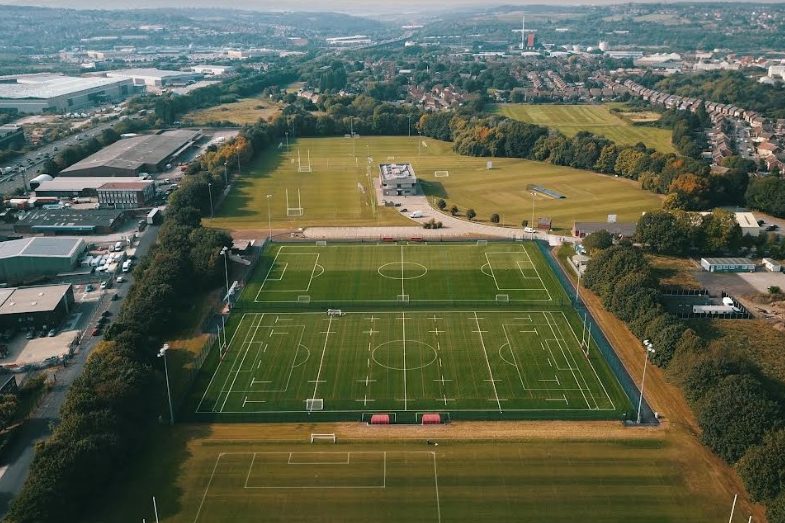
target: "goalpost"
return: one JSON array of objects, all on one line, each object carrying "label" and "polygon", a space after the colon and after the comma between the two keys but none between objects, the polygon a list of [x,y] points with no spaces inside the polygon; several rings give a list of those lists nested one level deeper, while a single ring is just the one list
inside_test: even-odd
[{"label": "goalpost", "polygon": [[285,190],[287,213],[287,217],[303,216],[303,208],[301,202],[301,194],[299,187],[297,190],[297,207],[290,206],[290,202],[288,188]]},{"label": "goalpost", "polygon": [[509,302],[509,295],[507,294],[496,294],[496,302],[505,303]]},{"label": "goalpost", "polygon": [[336,437],[335,433],[310,433],[310,444],[321,442],[336,443]]},{"label": "goalpost", "polygon": [[477,240],[476,244],[479,246],[483,246],[488,244],[488,240]]},{"label": "goalpost", "polygon": [[323,398],[311,398],[305,400],[306,409],[308,412],[319,411],[323,410]]},{"label": "goalpost", "polygon": [[402,303],[409,303],[409,295],[407,294],[401,294],[396,296],[398,301]]},{"label": "goalpost", "polygon": [[438,170],[434,171],[434,177],[436,178],[440,178],[449,177],[449,171],[447,170]]},{"label": "goalpost", "polygon": [[328,317],[340,317],[344,315],[344,312],[340,309],[328,309],[327,312]]},{"label": "goalpost", "polygon": [[297,158],[298,166],[298,173],[308,173],[312,172],[312,169],[310,157],[310,149],[307,150],[307,165],[302,162],[301,157],[300,150],[298,147],[298,160]]},{"label": "goalpost", "polygon": [[310,295],[298,295],[297,300],[298,303],[310,303]]}]

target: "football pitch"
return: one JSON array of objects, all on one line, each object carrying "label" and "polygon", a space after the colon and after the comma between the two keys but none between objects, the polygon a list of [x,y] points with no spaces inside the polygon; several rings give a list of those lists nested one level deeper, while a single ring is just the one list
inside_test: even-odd
[{"label": "football pitch", "polygon": [[267,250],[231,316],[219,358],[194,399],[196,418],[219,420],[353,419],[368,421],[372,413],[389,413],[392,422],[419,423],[423,413],[438,413],[445,419],[591,418],[613,419],[630,410],[630,404],[599,349],[594,332],[579,316],[534,242],[451,244],[276,244]]}]

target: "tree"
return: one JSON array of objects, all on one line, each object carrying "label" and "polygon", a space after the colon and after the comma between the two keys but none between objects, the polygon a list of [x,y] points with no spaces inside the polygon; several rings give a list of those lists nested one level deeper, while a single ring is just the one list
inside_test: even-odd
[{"label": "tree", "polygon": [[437,207],[441,210],[443,211],[447,206],[447,202],[443,199],[439,199],[437,203]]},{"label": "tree", "polygon": [[497,224],[500,223],[500,215],[497,213],[493,213],[492,215],[491,213],[490,219],[491,223]]},{"label": "tree", "polygon": [[766,513],[767,519],[769,523],[785,523],[785,492],[782,492],[781,494],[766,504],[767,509]]},{"label": "tree", "polygon": [[16,396],[12,394],[4,394],[0,396],[0,430],[4,430],[11,422],[15,417],[18,406],[18,400]]},{"label": "tree", "polygon": [[474,209],[471,208],[466,211],[466,215],[467,219],[471,221],[472,220],[476,217],[476,213]]},{"label": "tree", "polygon": [[751,446],[762,442],[765,432],[782,427],[782,412],[778,404],[770,398],[758,380],[748,374],[727,376],[717,383],[716,387],[709,391],[699,405],[698,420],[703,430],[702,439],[705,444],[729,463],[735,463]]},{"label": "tree", "polygon": [[655,210],[644,214],[639,220],[636,229],[636,240],[656,253],[669,254],[685,254],[689,246],[689,239],[687,231],[683,230],[682,224],[672,212]]},{"label": "tree", "polygon": [[457,205],[452,205],[452,206],[450,209],[450,214],[453,216],[455,216],[459,214],[459,207],[458,209]]},{"label": "tree", "polygon": [[523,219],[521,223],[522,227],[524,228],[528,227],[529,223],[529,220],[527,219]]},{"label": "tree", "polygon": [[751,447],[738,463],[738,471],[743,480],[748,491],[754,501],[761,501],[775,497],[785,490],[785,431],[777,431],[766,435],[761,444]]},{"label": "tree", "polygon": [[785,217],[785,179],[780,178],[773,176],[753,177],[749,183],[745,197],[746,202],[749,207],[766,212],[778,217]]},{"label": "tree", "polygon": [[583,246],[591,253],[611,247],[613,243],[613,237],[609,232],[603,229],[589,234],[582,241]]}]

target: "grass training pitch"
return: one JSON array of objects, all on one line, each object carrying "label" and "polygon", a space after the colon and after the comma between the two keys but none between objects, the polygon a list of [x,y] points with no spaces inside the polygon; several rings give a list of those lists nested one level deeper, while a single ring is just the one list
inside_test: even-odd
[{"label": "grass training pitch", "polygon": [[[442,198],[464,210],[472,207],[478,212],[477,221],[487,221],[492,213],[502,213],[505,223],[519,226],[522,220],[531,218],[531,195],[526,189],[527,184],[539,184],[565,194],[565,200],[537,197],[535,215],[551,217],[556,228],[563,230],[569,229],[574,221],[605,221],[608,214],[616,214],[620,222],[636,219],[644,212],[662,207],[660,197],[640,188],[637,182],[551,164],[510,158],[493,158],[493,170],[486,170],[487,158],[464,157],[453,152],[451,143],[413,137],[361,137],[353,140],[348,138],[317,138],[292,140],[289,152],[283,147],[264,154],[239,178],[214,219],[206,220],[209,225],[233,230],[266,229],[270,204],[270,223],[273,229],[315,226],[412,225],[396,208],[378,207],[375,189],[378,178],[378,164],[391,161],[412,163],[425,193],[428,197]],[[311,172],[298,172],[298,166],[306,165],[309,152]],[[438,176],[437,171],[448,171],[449,177]]]},{"label": "grass training pitch", "polygon": [[597,135],[603,136],[619,144],[633,145],[642,142],[648,146],[665,153],[674,152],[670,130],[640,125],[632,125],[629,121],[610,112],[611,105],[552,105],[530,104],[500,104],[495,107],[498,113],[514,119],[555,129],[570,137],[581,131],[589,131]]},{"label": "grass training pitch", "polygon": [[[209,379],[203,378],[195,411],[197,419],[267,420],[272,419],[366,419],[373,412],[390,413],[396,422],[419,422],[422,412],[442,413],[445,419],[564,418],[615,419],[630,408],[628,401],[596,345],[590,330],[586,329],[534,243],[467,244],[387,244],[273,245],[263,257],[253,282],[247,285],[228,326],[228,344]],[[327,308],[342,308],[341,315],[326,314]]]}]

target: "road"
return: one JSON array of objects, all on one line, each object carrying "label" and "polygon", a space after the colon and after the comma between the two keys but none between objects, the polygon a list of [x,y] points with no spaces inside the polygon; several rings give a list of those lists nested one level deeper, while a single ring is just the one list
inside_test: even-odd
[{"label": "road", "polygon": [[[81,373],[87,358],[101,337],[84,336],[80,348],[66,367],[58,369],[55,375],[55,384],[22,427],[0,463],[0,517],[4,516],[11,500],[21,489],[28,474],[33,459],[35,443],[51,434],[50,426],[58,422],[60,409],[70,386]],[[118,286],[100,299],[92,308],[91,313],[87,315],[80,328],[85,329],[86,325],[94,321],[105,309],[117,314],[124,300],[110,301],[109,294],[117,292],[123,298],[133,281],[133,276],[129,275],[128,282]],[[157,237],[159,226],[150,226],[140,238],[135,255],[141,256],[147,253]],[[81,307],[91,307],[87,303]]]},{"label": "road", "polygon": [[0,194],[11,194],[18,188],[26,186],[29,180],[38,175],[41,165],[47,160],[47,156],[52,157],[56,156],[62,149],[97,136],[104,130],[113,126],[118,122],[117,118],[102,122],[81,132],[44,145],[14,159],[10,163],[2,165],[2,167],[19,167],[23,170],[10,175],[0,176]]}]

